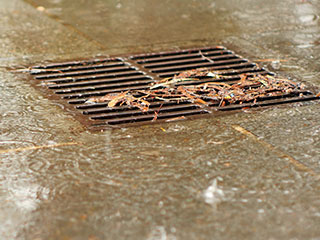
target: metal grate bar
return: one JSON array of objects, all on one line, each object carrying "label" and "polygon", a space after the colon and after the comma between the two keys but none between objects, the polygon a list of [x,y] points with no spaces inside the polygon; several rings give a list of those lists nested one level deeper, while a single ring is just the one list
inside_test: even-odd
[{"label": "metal grate bar", "polygon": [[320,99],[314,96],[305,96],[301,97],[301,96],[298,97],[284,98],[279,101],[279,99],[273,100],[275,99],[269,100],[267,100],[255,103],[246,103],[239,105],[232,105],[221,107],[217,107],[216,110],[221,111],[226,111],[239,110],[244,108],[248,108],[261,107],[277,105],[284,104],[299,102],[301,102],[315,100]]},{"label": "metal grate bar", "polygon": [[225,50],[217,52],[216,51],[203,53],[201,52],[203,51],[199,51],[196,53],[187,54],[181,55],[170,56],[162,57],[158,56],[142,60],[138,60],[137,63],[141,64],[156,63],[167,61],[178,60],[186,59],[190,59],[206,56],[204,57],[209,57],[213,60],[220,60],[233,58],[237,58],[232,52]]},{"label": "metal grate bar", "polygon": [[[162,113],[158,115],[157,120],[175,120],[172,118],[177,118],[183,116],[187,116],[203,114],[207,114],[209,113],[204,110],[200,109],[187,110],[183,109],[184,110],[166,113]],[[107,124],[114,125],[126,124],[142,122],[149,122],[153,120],[154,119],[154,115],[142,115],[140,116],[136,116],[124,118],[121,118],[113,120],[109,120],[108,119]]]},{"label": "metal grate bar", "polygon": [[114,82],[116,81],[106,84],[101,84],[99,85],[95,84],[93,88],[90,84],[90,86],[81,87],[83,86],[77,87],[67,88],[60,90],[55,91],[56,94],[65,94],[83,92],[91,92],[97,90],[104,90],[117,88],[121,87],[124,88],[128,88],[136,86],[144,85],[154,82],[150,80],[150,78],[146,78],[144,79],[140,79],[136,81],[130,81]]},{"label": "metal grate bar", "polygon": [[[96,96],[102,96],[111,93],[126,91],[128,90],[128,87],[126,86],[120,87],[116,86],[113,88],[111,88],[107,90],[97,90],[93,89],[93,90],[82,93],[75,94],[71,93],[69,94],[68,92],[67,94],[63,93],[57,93],[60,95],[65,99],[84,98],[88,98]],[[145,83],[140,83],[133,85],[133,83],[130,87],[130,90],[140,90],[147,89],[147,87]],[[88,99],[84,99],[84,101],[86,100]]]},{"label": "metal grate bar", "polygon": [[103,79],[108,79],[113,80],[111,79],[116,79],[124,77],[137,76],[141,76],[145,75],[141,72],[136,71],[131,69],[131,71],[120,72],[116,73],[97,74],[93,74],[89,76],[83,77],[76,77],[60,78],[47,80],[43,82],[45,84],[49,86],[55,84],[55,83],[58,84],[63,85],[63,83],[72,83],[86,81],[91,81]]},{"label": "metal grate bar", "polygon": [[[144,66],[145,68],[149,68],[153,71],[155,72],[154,68],[155,69],[166,67],[183,65],[192,64],[204,63],[208,63],[208,60],[202,57],[200,57],[198,58],[186,59],[182,60],[178,60],[162,62],[158,63],[146,64]],[[212,66],[219,66],[226,65],[234,63],[238,63],[247,62],[246,60],[233,57],[233,58],[225,60],[214,61],[210,62],[214,65]],[[207,58],[210,59],[211,61],[211,58]]]},{"label": "metal grate bar", "polygon": [[[94,110],[96,111],[90,110],[92,111],[84,111],[83,114],[94,115],[89,117],[92,119],[112,119],[116,117],[118,118],[122,117],[135,116],[141,116],[152,115],[153,118],[155,114],[154,112],[160,109],[159,105],[154,105],[153,107],[149,108],[149,110],[145,112],[141,112],[141,111],[137,109],[121,108],[116,108],[108,111],[108,109],[100,109],[100,111]],[[185,110],[200,109],[199,107],[194,104],[188,103],[182,103],[177,106],[175,105],[161,106],[161,114],[162,113],[169,112],[173,112]],[[206,111],[202,109],[201,109],[201,111]]]},{"label": "metal grate bar", "polygon": [[38,69],[44,69],[59,68],[63,68],[79,66],[83,66],[97,64],[113,62],[122,62],[124,61],[120,58],[106,58],[102,59],[97,59],[78,61],[74,61],[59,63],[49,63],[45,65],[32,66],[32,68],[30,72],[30,74],[33,74],[34,71]]},{"label": "metal grate bar", "polygon": [[61,73],[74,72],[88,70],[102,69],[106,69],[111,68],[122,67],[126,65],[122,62],[118,62],[120,63],[106,64],[99,64],[82,66],[70,67],[71,66],[67,67],[52,69],[54,68],[44,69],[33,69],[33,72],[32,70],[31,74],[36,75],[45,75],[58,73],[63,74]]},{"label": "metal grate bar", "polygon": [[[89,80],[91,78],[83,79],[83,81],[78,81],[62,83],[57,84],[53,83],[47,86],[51,89],[59,89],[68,88],[72,89],[73,88],[81,88],[87,86],[91,87],[94,86],[100,86],[106,84],[112,84],[126,82],[137,81],[141,81],[149,80],[148,82],[154,81],[150,78],[152,77],[145,76],[141,74],[135,74],[131,76],[129,75],[124,76],[126,77],[113,77],[108,79],[107,77],[103,78],[98,78],[100,79],[93,78],[93,80]],[[78,80],[80,79],[76,79],[74,80]]]},{"label": "metal grate bar", "polygon": [[98,69],[100,70],[94,69],[90,70],[78,71],[74,71],[66,73],[51,74],[45,75],[36,76],[35,78],[40,80],[45,79],[61,78],[70,77],[80,76],[96,74],[111,73],[127,71],[129,71],[133,70],[132,67],[122,65],[118,67],[113,67],[105,69]]},{"label": "metal grate bar", "polygon": [[222,52],[226,51],[226,48],[221,46],[217,46],[215,47],[199,48],[182,50],[178,51],[172,51],[157,53],[142,54],[138,55],[130,56],[129,59],[135,60],[148,59],[156,57],[179,56],[177,55],[186,55],[194,53],[199,53],[199,51],[204,52],[202,53],[213,51],[215,51],[219,53],[224,53]]},{"label": "metal grate bar", "polygon": [[256,65],[252,63],[249,63],[245,61],[244,62],[227,65],[218,65],[214,63],[207,62],[191,64],[182,65],[176,66],[172,66],[168,67],[158,68],[155,70],[151,70],[151,72],[156,73],[164,73],[171,72],[175,71],[175,72],[179,71],[179,72],[187,70],[192,70],[192,69],[208,67],[208,68],[219,71],[221,70],[236,69],[240,69],[246,67],[255,67]]},{"label": "metal grate bar", "polygon": [[[270,73],[262,68],[257,68],[257,69],[250,67],[252,68],[247,68],[246,66],[243,68],[235,69],[231,69],[219,70],[215,69],[215,70],[220,71],[220,75],[227,76],[238,76],[238,78],[240,74],[258,74],[256,73],[272,75],[274,74]],[[161,78],[165,78],[172,77],[180,73],[180,71],[170,71],[163,73],[157,75]],[[213,69],[212,67],[211,69]]]}]

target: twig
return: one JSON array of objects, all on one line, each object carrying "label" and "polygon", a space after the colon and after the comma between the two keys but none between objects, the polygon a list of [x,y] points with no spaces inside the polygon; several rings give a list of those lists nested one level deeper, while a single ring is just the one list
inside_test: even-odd
[{"label": "twig", "polygon": [[76,145],[78,145],[82,143],[74,142],[67,142],[65,143],[61,143],[50,145],[46,145],[36,146],[20,148],[10,149],[0,150],[0,154],[3,154],[13,152],[18,152],[30,150],[36,150],[38,149],[53,148],[65,146]]},{"label": "twig", "polygon": [[163,105],[163,103],[162,103],[157,111],[154,112],[154,119],[153,117],[152,121],[156,121],[158,117],[158,115]]},{"label": "twig", "polygon": [[254,61],[259,62],[270,62],[277,61],[282,62],[286,62],[289,60],[281,59],[259,59]]},{"label": "twig", "polygon": [[292,157],[273,146],[273,145],[266,142],[260,139],[255,135],[254,134],[238,125],[232,125],[233,128],[237,131],[249,137],[255,141],[259,143],[275,153],[280,157],[283,158],[287,158],[291,164],[295,166],[298,169],[307,172],[318,180],[320,180],[320,174],[316,172],[312,169],[307,166],[301,162]]},{"label": "twig", "polygon": [[212,63],[215,63],[213,60],[203,55],[202,51],[200,49],[199,53],[201,57],[207,60]]}]

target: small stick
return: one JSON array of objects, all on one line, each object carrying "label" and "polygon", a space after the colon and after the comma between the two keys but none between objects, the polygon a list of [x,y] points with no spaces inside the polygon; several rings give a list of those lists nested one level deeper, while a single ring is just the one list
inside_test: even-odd
[{"label": "small stick", "polygon": [[203,55],[203,54],[200,49],[199,53],[201,56],[203,58],[209,61],[209,62],[213,63],[215,62],[211,59]]},{"label": "small stick", "polygon": [[286,62],[289,60],[281,59],[259,59],[254,61],[259,62],[270,62],[277,61],[282,62]]},{"label": "small stick", "polygon": [[61,143],[50,145],[46,145],[36,146],[20,148],[10,149],[0,150],[0,154],[3,154],[13,152],[18,152],[30,150],[35,150],[39,149],[52,148],[65,146],[76,145],[78,145],[82,143],[72,142],[67,142],[65,143]]},{"label": "small stick", "polygon": [[280,150],[279,150],[272,145],[260,139],[255,135],[254,134],[238,125],[232,125],[233,128],[237,131],[249,137],[255,141],[266,147],[270,150],[277,154],[279,157],[283,158],[287,158],[291,164],[295,166],[298,169],[307,172],[311,175],[315,177],[316,177],[317,180],[320,180],[320,174],[317,173],[312,169],[307,166],[301,162],[292,157],[285,153]]},{"label": "small stick", "polygon": [[162,103],[157,111],[154,112],[154,119],[153,117],[152,121],[156,121],[159,113],[163,105],[163,103]]}]

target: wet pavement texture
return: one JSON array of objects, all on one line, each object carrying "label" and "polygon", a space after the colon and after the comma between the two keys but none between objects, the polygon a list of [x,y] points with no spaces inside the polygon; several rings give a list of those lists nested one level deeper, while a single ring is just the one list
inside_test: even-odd
[{"label": "wet pavement texture", "polygon": [[44,0],[1,0],[0,5],[0,122],[0,239],[89,239],[280,239],[320,239],[320,114],[319,101],[257,110],[252,110],[224,116],[99,132],[90,133],[58,104],[49,100],[30,85],[24,76],[11,70],[37,63],[122,54],[178,49],[183,47],[223,45],[275,72],[291,77],[310,86],[320,87],[320,39],[319,0],[285,0],[281,1],[243,0],[216,1],[202,0],[195,1],[97,0],[90,1]]}]

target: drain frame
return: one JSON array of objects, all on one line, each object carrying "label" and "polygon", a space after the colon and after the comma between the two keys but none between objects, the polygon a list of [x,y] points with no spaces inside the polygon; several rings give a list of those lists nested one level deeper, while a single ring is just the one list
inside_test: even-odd
[{"label": "drain frame", "polygon": [[[122,107],[113,109],[108,108],[106,103],[90,105],[83,104],[90,97],[102,96],[108,93],[117,93],[128,90],[141,89],[147,89],[151,83],[167,77],[171,77],[182,71],[206,67],[216,70],[224,71],[229,81],[239,79],[239,74],[262,74],[274,76],[272,72],[222,46],[214,46],[212,47],[197,47],[172,51],[164,51],[156,53],[129,54],[116,56],[54,63],[50,63],[45,65],[31,66],[28,79],[48,98],[60,104],[83,125],[88,129],[93,131],[109,128],[118,128],[182,120],[216,116],[224,114],[238,112],[245,108],[265,108],[275,105],[280,105],[320,99],[314,95],[315,88],[303,91],[301,96],[281,96],[277,99],[270,99],[255,103],[248,103],[229,105],[223,107],[217,106],[210,106],[205,109],[194,103],[182,104],[175,104],[176,107],[165,106],[157,120],[153,121],[156,108],[152,108],[148,113],[143,113],[137,109],[130,108],[126,110]],[[114,111],[120,116],[118,124],[116,119],[106,120],[112,117]]]}]

